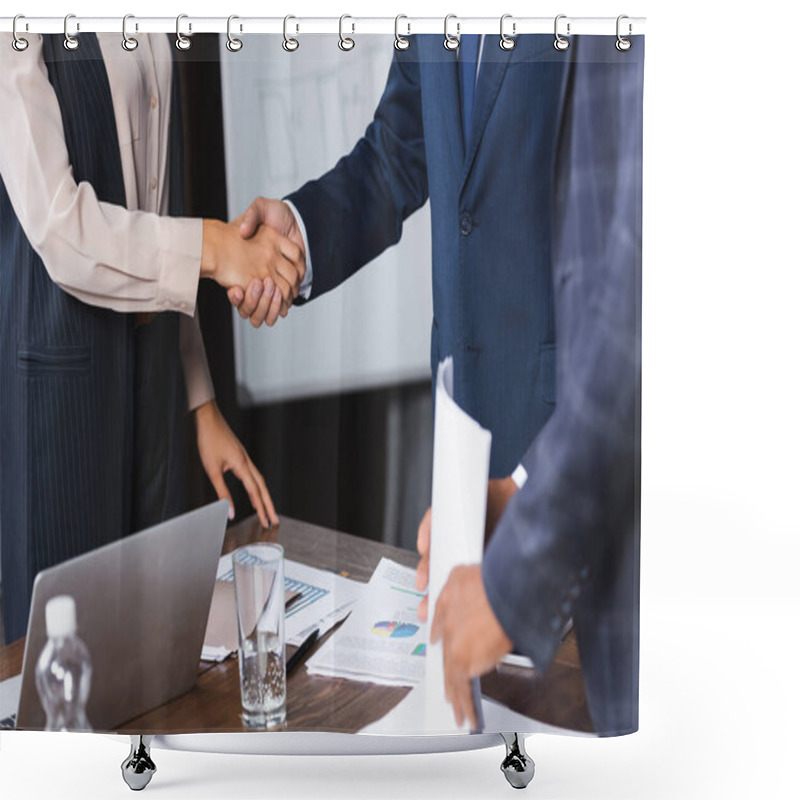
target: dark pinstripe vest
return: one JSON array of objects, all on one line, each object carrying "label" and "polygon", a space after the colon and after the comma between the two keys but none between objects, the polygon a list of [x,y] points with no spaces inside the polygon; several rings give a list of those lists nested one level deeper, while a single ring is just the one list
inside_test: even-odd
[{"label": "dark pinstripe vest", "polygon": [[[40,570],[129,534],[134,524],[166,518],[182,510],[184,484],[181,417],[185,408],[179,354],[177,314],[162,314],[148,327],[146,360],[138,349],[141,336],[132,317],[81,303],[54,284],[27,239],[12,208],[4,184],[0,180],[0,521],[3,612],[6,642],[14,640],[26,632],[33,580]],[[44,36],[44,53],[48,74],[60,105],[67,148],[76,182],[89,181],[100,200],[125,206],[125,194],[113,106],[106,72],[96,35],[82,33],[78,52],[66,52],[59,36]],[[157,421],[166,435],[158,452],[167,462],[155,471],[162,486],[143,501],[137,490],[137,459],[145,446],[140,431],[155,431],[148,419]],[[177,71],[173,70],[170,150],[170,214],[179,215],[182,205],[182,140]],[[152,370],[141,367],[153,355]],[[152,509],[140,509],[141,502],[153,504]],[[144,392],[142,382],[152,382]]]}]

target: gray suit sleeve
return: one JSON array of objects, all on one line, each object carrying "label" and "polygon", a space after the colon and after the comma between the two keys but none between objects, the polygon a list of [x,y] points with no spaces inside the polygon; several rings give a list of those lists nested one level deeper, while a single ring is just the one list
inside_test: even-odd
[{"label": "gray suit sleeve", "polygon": [[641,59],[624,61],[591,52],[595,46],[610,47],[606,37],[589,37],[573,66],[561,125],[556,187],[556,225],[553,244],[557,365],[557,408],[523,458],[529,481],[511,500],[486,551],[482,572],[488,599],[502,627],[520,651],[531,657],[539,670],[547,669],[559,644],[562,627],[585,592],[605,589],[596,583],[613,579],[615,571],[607,565],[619,553],[620,539],[632,535],[639,462],[641,210]]}]

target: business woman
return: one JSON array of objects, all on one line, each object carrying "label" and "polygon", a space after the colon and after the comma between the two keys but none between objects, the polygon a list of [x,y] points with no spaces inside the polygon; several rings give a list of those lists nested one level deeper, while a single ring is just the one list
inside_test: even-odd
[{"label": "business woman", "polygon": [[0,42],[0,178],[0,519],[3,613],[6,642],[25,634],[33,579],[40,570],[184,511],[183,414],[193,413],[201,461],[218,495],[231,500],[222,475],[229,469],[242,481],[263,525],[278,522],[264,479],[221,415],[215,400],[195,310],[198,279],[209,276],[227,287],[260,276],[272,318],[300,283],[303,257],[295,246],[265,228],[258,243],[246,249],[234,227],[213,220],[182,219],[182,137],[179,88],[168,36],[141,36],[134,52],[123,51],[117,34],[81,34],[78,50],[67,51],[60,36],[31,36],[25,52],[14,51],[8,34]]}]

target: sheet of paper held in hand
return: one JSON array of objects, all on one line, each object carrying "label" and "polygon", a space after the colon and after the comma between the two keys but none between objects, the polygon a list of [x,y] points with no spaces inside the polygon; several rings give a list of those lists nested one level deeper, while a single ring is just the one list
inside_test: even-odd
[{"label": "sheet of paper held in hand", "polygon": [[[286,644],[298,646],[317,627],[321,636],[347,615],[366,588],[365,584],[345,578],[329,571],[317,569],[287,559],[284,564],[285,570],[284,580],[288,607],[286,611]],[[232,559],[229,554],[220,558],[217,573],[217,580],[213,597],[202,655],[203,660],[222,660],[238,647],[238,636],[234,594]]]},{"label": "sheet of paper held in hand", "polygon": [[345,623],[307,663],[307,670],[312,674],[346,678],[385,685],[415,686],[424,678],[427,628],[417,617],[417,608],[423,595],[415,590],[415,570],[383,558],[375,569],[364,594]]},{"label": "sheet of paper held in hand", "polygon": [[[429,578],[429,624],[433,622],[437,600],[453,568],[463,564],[474,564],[482,562],[491,442],[491,433],[483,428],[457,405],[453,398],[453,360],[448,358],[439,364],[436,385],[430,567]],[[442,642],[428,646],[425,686],[425,732],[469,731],[468,721],[460,729],[456,726],[452,706],[445,700]],[[473,679],[473,693],[479,728],[483,727],[481,708],[479,679]]]},{"label": "sheet of paper held in hand", "polygon": [[[415,590],[415,571],[383,559],[375,570],[365,594],[341,629],[308,662],[308,672],[392,685],[419,686],[397,710],[371,727],[378,731],[444,733],[468,732],[468,726],[457,728],[452,708],[445,698],[441,645],[431,646],[428,640],[428,626],[419,622],[416,611],[421,596]],[[452,359],[447,359],[439,368],[437,379],[433,479],[432,541],[430,576],[430,621],[438,597],[453,567],[460,564],[479,563],[482,558],[491,435],[460,409],[452,399]],[[472,684],[479,721],[483,725],[479,683],[476,679]]]}]

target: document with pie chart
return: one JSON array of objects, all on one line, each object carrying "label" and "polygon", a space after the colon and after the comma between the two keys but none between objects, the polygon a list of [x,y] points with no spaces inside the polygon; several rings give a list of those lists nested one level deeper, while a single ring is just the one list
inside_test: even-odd
[{"label": "document with pie chart", "polygon": [[415,570],[383,558],[376,568],[364,593],[343,625],[307,663],[308,673],[358,680],[386,685],[415,686],[424,679],[427,644],[427,625],[420,622],[417,616],[417,608],[423,595],[415,589]]}]

